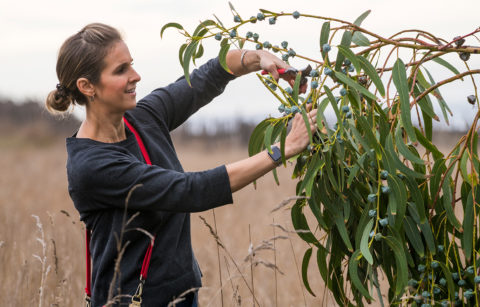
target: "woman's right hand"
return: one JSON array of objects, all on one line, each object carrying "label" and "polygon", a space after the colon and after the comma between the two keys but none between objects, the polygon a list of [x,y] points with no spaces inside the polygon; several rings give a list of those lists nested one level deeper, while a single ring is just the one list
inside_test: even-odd
[{"label": "woman's right hand", "polygon": [[[294,117],[292,121],[292,127],[289,134],[287,136],[285,142],[285,155],[287,159],[288,159],[300,153],[306,148],[309,143],[309,139],[307,127],[303,118],[301,114],[297,113]],[[316,118],[317,109],[311,110],[311,105],[307,105],[307,116],[309,120],[309,125],[308,130],[309,128],[312,134],[317,130]]]}]

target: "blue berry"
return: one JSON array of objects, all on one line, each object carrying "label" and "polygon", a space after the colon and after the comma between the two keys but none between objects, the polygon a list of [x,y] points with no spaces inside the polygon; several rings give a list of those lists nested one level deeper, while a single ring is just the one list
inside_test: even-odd
[{"label": "blue berry", "polygon": [[417,268],[418,271],[421,272],[425,272],[426,268],[426,266],[422,264],[419,264]]},{"label": "blue berry", "polygon": [[262,13],[258,13],[257,15],[257,19],[260,21],[264,20],[265,18],[264,14]]},{"label": "blue berry", "polygon": [[277,53],[279,50],[280,49],[278,45],[274,45],[272,51],[275,53]]},{"label": "blue berry", "polygon": [[388,218],[384,218],[379,220],[379,224],[383,227],[387,226],[388,224]]},{"label": "blue berry", "polygon": [[426,298],[430,297],[430,293],[427,291],[423,291],[422,293],[422,297]]},{"label": "blue berry", "polygon": [[237,36],[237,32],[236,29],[233,29],[229,34],[231,38],[233,38]]},{"label": "blue berry", "polygon": [[251,31],[248,31],[246,34],[246,38],[252,38],[253,34]]},{"label": "blue berry", "polygon": [[311,88],[316,89],[314,88],[318,88],[318,81],[315,80],[311,82]]},{"label": "blue berry", "polygon": [[282,48],[286,49],[288,46],[288,42],[286,41],[282,41],[281,44]]},{"label": "blue berry", "polygon": [[263,44],[264,48],[270,49],[271,48],[271,44],[267,41],[266,40]]},{"label": "blue berry", "polygon": [[215,39],[219,41],[223,38],[222,37],[221,33],[217,33],[215,36]]},{"label": "blue berry", "polygon": [[375,232],[372,230],[369,235],[370,239],[371,238],[375,235]]},{"label": "blue berry", "polygon": [[322,50],[326,53],[327,53],[331,50],[331,46],[330,45],[326,43],[326,45],[325,43],[322,47]]},{"label": "blue berry", "polygon": [[254,33],[252,37],[253,37],[254,41],[257,42],[259,38],[259,34],[258,33]]},{"label": "blue berry", "polygon": [[340,91],[340,95],[342,96],[346,96],[347,94],[347,90],[344,88],[343,87]]},{"label": "blue berry", "polygon": [[276,85],[272,83],[272,84],[269,85],[269,86],[274,92],[277,88],[277,86]]},{"label": "blue berry", "polygon": [[291,109],[289,107],[285,107],[285,114],[288,115],[291,113]]},{"label": "blue berry", "polygon": [[346,68],[342,68],[341,71],[343,74],[346,74],[347,72]]},{"label": "blue berry", "polygon": [[282,113],[285,111],[285,107],[282,103],[278,108],[278,110],[281,114]]},{"label": "blue berry", "polygon": [[450,275],[452,275],[452,279],[456,281],[457,280],[459,279],[459,274],[456,272],[454,272]]},{"label": "blue berry", "polygon": [[300,108],[299,110],[298,106],[293,106],[291,109],[291,110],[293,114],[300,113]]},{"label": "blue berry", "polygon": [[319,75],[319,71],[317,69],[313,69],[310,73],[310,77],[318,77]]},{"label": "blue berry", "polygon": [[408,282],[408,286],[413,287],[414,287],[418,286],[418,282],[416,280],[412,279],[411,278]]},{"label": "blue berry", "polygon": [[290,87],[286,87],[288,88],[285,88],[285,90],[288,94],[292,95],[293,91],[294,90]]},{"label": "blue berry", "polygon": [[255,16],[251,16],[250,18],[250,22],[252,23],[256,23],[257,19]]},{"label": "blue berry", "polygon": [[375,241],[381,241],[382,237],[383,237],[381,233],[376,233],[374,237]]},{"label": "blue berry", "polygon": [[300,17],[300,13],[298,11],[294,11],[292,14],[293,18],[298,19]]},{"label": "blue berry", "polygon": [[332,76],[333,75],[333,71],[329,68],[327,66],[324,70],[324,74],[328,76]]},{"label": "blue berry", "polygon": [[447,301],[442,301],[441,304],[442,307],[446,307],[450,306],[450,303]]},{"label": "blue berry", "polygon": [[289,49],[288,54],[290,57],[294,57],[296,54],[296,53],[293,49]]},{"label": "blue berry", "polygon": [[405,180],[405,176],[401,173],[398,173],[397,176],[399,178],[403,180],[404,178]]},{"label": "blue berry", "polygon": [[276,17],[273,17],[269,18],[269,24],[272,25],[276,23]]},{"label": "blue berry", "polygon": [[282,56],[282,60],[286,62],[287,60],[288,62],[289,55],[287,54],[283,54]]},{"label": "blue berry", "polygon": [[439,262],[435,261],[434,260],[431,264],[431,266],[433,269],[437,269],[439,266]]},{"label": "blue berry", "polygon": [[347,66],[350,66],[351,65],[351,61],[349,59],[345,59],[344,63],[346,67]]},{"label": "blue berry", "polygon": [[464,287],[466,285],[466,281],[462,279],[460,279],[457,284],[459,285],[457,286]]},{"label": "blue berry", "polygon": [[459,54],[460,58],[464,61],[468,61],[470,57],[470,53],[466,52],[463,52]]},{"label": "blue berry", "polygon": [[376,194],[369,194],[367,197],[367,201],[371,203],[374,203],[376,199]]},{"label": "blue berry", "polygon": [[261,44],[259,43],[257,43],[256,46],[256,50],[261,50],[263,48]]},{"label": "blue berry", "polygon": [[376,210],[369,210],[368,214],[370,218],[371,217],[372,218],[376,216],[377,212]]},{"label": "blue berry", "polygon": [[383,186],[382,185],[381,190],[383,194],[388,194],[390,193],[390,189],[389,186]]},{"label": "blue berry", "polygon": [[342,107],[342,111],[343,113],[347,113],[350,109],[348,105],[346,105]]},{"label": "blue berry", "polygon": [[355,69],[353,65],[349,65],[351,66],[348,66],[348,71],[350,72],[354,72]]},{"label": "blue berry", "polygon": [[386,180],[388,178],[388,174],[389,174],[387,170],[382,170],[380,174],[380,178],[384,180]]},{"label": "blue berry", "polygon": [[473,275],[475,272],[475,268],[474,270],[473,266],[469,266],[466,270],[467,273],[471,275]]},{"label": "blue berry", "polygon": [[464,292],[464,296],[467,300],[473,297],[474,295],[474,293],[472,289],[468,289],[468,290]]},{"label": "blue berry", "polygon": [[241,22],[241,18],[237,15],[235,15],[234,18],[234,22],[239,22],[237,23]]},{"label": "blue berry", "polygon": [[476,100],[476,96],[474,95],[470,95],[467,97],[467,101],[471,104],[473,105],[474,104]]},{"label": "blue berry", "polygon": [[444,251],[444,246],[443,245],[439,245],[438,244],[437,249],[439,253],[443,253]]},{"label": "blue berry", "polygon": [[439,281],[439,284],[443,286],[446,286],[447,282],[445,278],[441,278]]},{"label": "blue berry", "polygon": [[477,285],[478,284],[480,283],[480,276],[476,276],[474,277],[474,281]]},{"label": "blue berry", "polygon": [[350,111],[346,113],[346,118],[348,119],[352,118],[352,112]]},{"label": "blue berry", "polygon": [[414,299],[417,304],[421,304],[423,301],[423,300],[422,296],[418,295],[417,294],[414,298]]},{"label": "blue berry", "polygon": [[431,307],[431,305],[427,303],[425,303],[420,306],[422,307]]}]

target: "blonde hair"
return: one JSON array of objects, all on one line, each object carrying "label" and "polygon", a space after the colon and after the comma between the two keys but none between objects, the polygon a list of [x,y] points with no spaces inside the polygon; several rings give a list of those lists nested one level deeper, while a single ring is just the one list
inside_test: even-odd
[{"label": "blonde hair", "polygon": [[87,25],[81,30],[67,39],[62,45],[59,51],[56,67],[57,76],[59,81],[55,90],[51,91],[47,97],[45,104],[48,111],[54,113],[67,111],[73,104],[86,105],[88,101],[87,97],[81,93],[77,87],[76,83],[79,78],[85,78],[94,84],[98,84],[101,73],[105,66],[104,59],[114,43],[122,40],[121,34],[114,27],[99,23],[93,23]]}]

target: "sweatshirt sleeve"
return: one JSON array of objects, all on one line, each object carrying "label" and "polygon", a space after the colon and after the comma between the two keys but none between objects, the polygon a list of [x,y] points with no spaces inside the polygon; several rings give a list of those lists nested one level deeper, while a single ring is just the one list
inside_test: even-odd
[{"label": "sweatshirt sleeve", "polygon": [[[166,169],[153,165],[148,165],[137,160],[132,156],[119,152],[95,150],[86,154],[81,162],[82,168],[73,168],[69,172],[76,172],[75,176],[69,176],[75,180],[69,182],[69,191],[79,212],[86,212],[94,210],[120,208],[127,206],[131,210],[144,211],[193,212],[203,211],[233,202],[228,176],[225,166],[199,172],[180,172]],[[126,200],[129,192],[133,189],[127,205]]]},{"label": "sweatshirt sleeve", "polygon": [[220,63],[218,58],[214,58],[193,71],[190,75],[191,87],[187,82],[184,75],[171,84],[165,87],[157,89],[138,102],[138,107],[145,109],[162,121],[166,121],[170,131],[176,128],[202,107],[207,104],[223,92],[229,81],[233,80],[236,77],[224,70]]}]

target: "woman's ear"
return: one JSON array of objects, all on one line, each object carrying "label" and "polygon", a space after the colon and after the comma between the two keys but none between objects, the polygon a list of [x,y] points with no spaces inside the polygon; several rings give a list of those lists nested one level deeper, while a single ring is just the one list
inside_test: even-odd
[{"label": "woman's ear", "polygon": [[94,97],[95,95],[95,88],[93,84],[87,79],[82,77],[82,78],[77,79],[76,85],[80,92],[88,98]]}]

